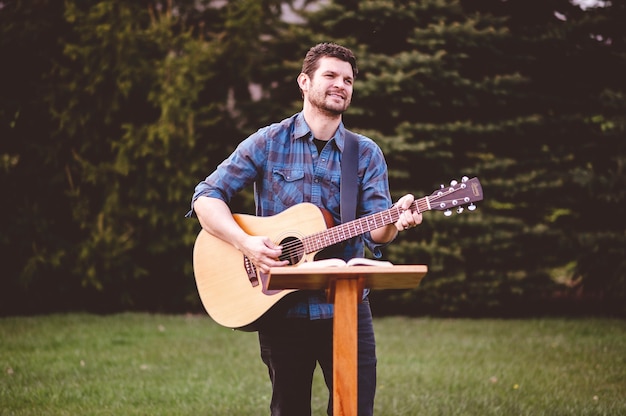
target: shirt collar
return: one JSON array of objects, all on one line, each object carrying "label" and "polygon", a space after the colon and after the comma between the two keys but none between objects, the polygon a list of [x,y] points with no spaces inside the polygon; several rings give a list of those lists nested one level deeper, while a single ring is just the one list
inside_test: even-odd
[{"label": "shirt collar", "polygon": [[[292,139],[310,138],[312,134],[311,130],[305,120],[302,111],[296,115],[292,135]],[[329,141],[334,140],[336,144],[340,151],[343,151],[344,147],[345,139],[345,128],[342,121],[340,123],[337,130],[334,135]]]}]

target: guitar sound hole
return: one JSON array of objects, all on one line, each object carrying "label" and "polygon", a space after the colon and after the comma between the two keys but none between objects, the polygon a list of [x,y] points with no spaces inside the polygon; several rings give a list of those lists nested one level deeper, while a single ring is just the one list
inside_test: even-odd
[{"label": "guitar sound hole", "polygon": [[280,260],[288,260],[290,265],[298,264],[302,258],[304,254],[303,243],[298,238],[294,237],[289,237],[282,240],[280,244],[283,248],[282,253],[279,257]]}]

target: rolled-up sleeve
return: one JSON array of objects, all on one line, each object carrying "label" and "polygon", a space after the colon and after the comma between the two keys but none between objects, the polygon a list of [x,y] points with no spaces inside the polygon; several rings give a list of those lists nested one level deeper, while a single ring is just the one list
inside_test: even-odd
[{"label": "rolled-up sleeve", "polygon": [[220,199],[228,204],[233,196],[256,180],[260,171],[260,167],[264,165],[267,152],[264,147],[264,141],[262,135],[255,133],[239,144],[233,153],[216,168],[207,178],[196,185],[191,201],[191,208],[185,217],[191,217],[195,215],[193,209],[194,203],[199,197],[204,196]]}]

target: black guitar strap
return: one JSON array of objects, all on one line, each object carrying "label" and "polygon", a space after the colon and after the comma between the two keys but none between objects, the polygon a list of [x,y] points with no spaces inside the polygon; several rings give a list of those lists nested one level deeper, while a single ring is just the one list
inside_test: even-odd
[{"label": "black guitar strap", "polygon": [[356,208],[358,196],[358,182],[357,177],[359,150],[358,147],[358,139],[357,135],[345,129],[344,151],[342,152],[340,190],[340,204],[341,222],[344,223],[354,220],[356,217]]}]

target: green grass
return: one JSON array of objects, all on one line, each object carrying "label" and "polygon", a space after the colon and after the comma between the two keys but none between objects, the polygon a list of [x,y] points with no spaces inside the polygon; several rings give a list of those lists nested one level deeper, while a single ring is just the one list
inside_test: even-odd
[{"label": "green grass", "polygon": [[[270,388],[265,368],[259,357],[256,334],[228,330],[219,326],[205,316],[187,316],[132,314],[105,316],[71,314],[36,317],[0,318],[0,415],[268,415]],[[626,415],[626,322],[619,320],[595,319],[482,320],[410,318],[393,317],[375,319],[378,346],[379,374],[376,407],[377,415],[551,415]],[[314,381],[314,415],[323,415],[327,396],[319,370]]]}]

